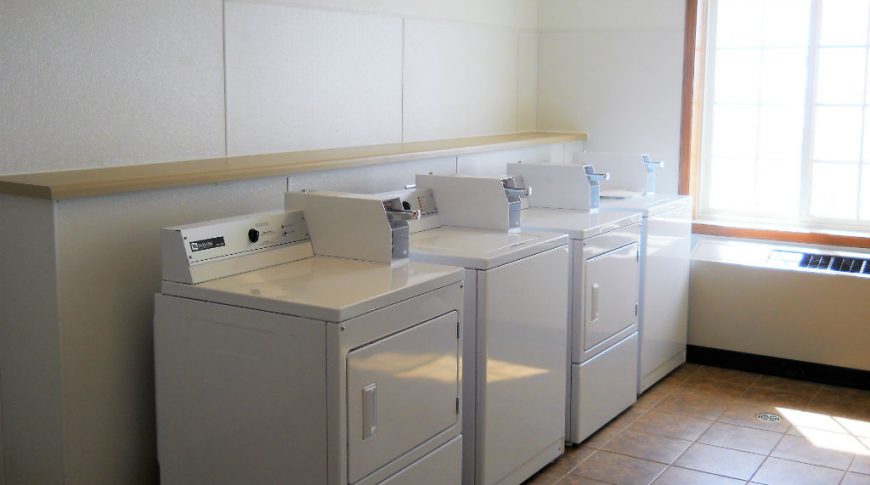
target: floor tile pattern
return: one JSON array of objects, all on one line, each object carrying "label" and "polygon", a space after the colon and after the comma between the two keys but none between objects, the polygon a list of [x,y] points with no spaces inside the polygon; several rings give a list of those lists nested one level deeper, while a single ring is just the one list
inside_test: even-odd
[{"label": "floor tile pattern", "polygon": [[[854,389],[686,363],[640,396],[636,404],[583,443],[567,449],[564,455],[527,481],[527,485],[604,484],[617,485],[698,485],[741,484],[785,485],[870,485],[870,391]],[[759,420],[757,416],[764,413],[779,415],[780,421]]]}]

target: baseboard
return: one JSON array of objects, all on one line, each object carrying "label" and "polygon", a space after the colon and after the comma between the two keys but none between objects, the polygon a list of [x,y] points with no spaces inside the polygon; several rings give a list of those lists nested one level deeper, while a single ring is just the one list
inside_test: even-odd
[{"label": "baseboard", "polygon": [[734,369],[744,371],[817,382],[827,384],[870,390],[870,371],[847,368],[759,355],[712,348],[687,345],[687,362]]}]

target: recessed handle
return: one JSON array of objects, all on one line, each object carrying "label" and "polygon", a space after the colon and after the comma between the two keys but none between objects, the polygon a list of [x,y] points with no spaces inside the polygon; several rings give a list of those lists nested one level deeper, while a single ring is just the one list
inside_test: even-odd
[{"label": "recessed handle", "polygon": [[591,286],[591,321],[594,322],[598,320],[600,315],[599,310],[599,295],[600,289],[599,284],[596,283]]},{"label": "recessed handle", "polygon": [[363,388],[363,441],[375,435],[377,428],[377,384],[373,383]]}]

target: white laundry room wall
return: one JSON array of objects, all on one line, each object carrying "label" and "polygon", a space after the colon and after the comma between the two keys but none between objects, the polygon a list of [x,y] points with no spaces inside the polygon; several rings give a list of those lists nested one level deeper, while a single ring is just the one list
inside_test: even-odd
[{"label": "white laundry room wall", "polygon": [[0,57],[3,61],[0,108],[0,174],[111,166],[244,154],[364,145],[526,131],[536,128],[537,8],[535,0],[406,1],[396,0],[157,0],[146,2],[127,0],[39,1],[12,0],[4,3],[0,23]]},{"label": "white laundry room wall", "polygon": [[637,153],[648,152],[656,159],[667,162],[657,177],[657,193],[677,193],[678,180],[679,142],[685,0],[540,0],[538,4],[539,36],[539,65],[537,129],[542,130],[584,130],[590,135],[584,149],[591,152]]}]

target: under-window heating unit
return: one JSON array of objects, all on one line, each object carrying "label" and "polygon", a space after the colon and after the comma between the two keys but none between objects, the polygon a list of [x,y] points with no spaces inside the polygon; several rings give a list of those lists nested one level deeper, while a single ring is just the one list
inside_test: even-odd
[{"label": "under-window heating unit", "polygon": [[689,341],[691,345],[870,371],[870,254],[754,243],[706,239],[699,242],[693,253],[690,284]]}]

